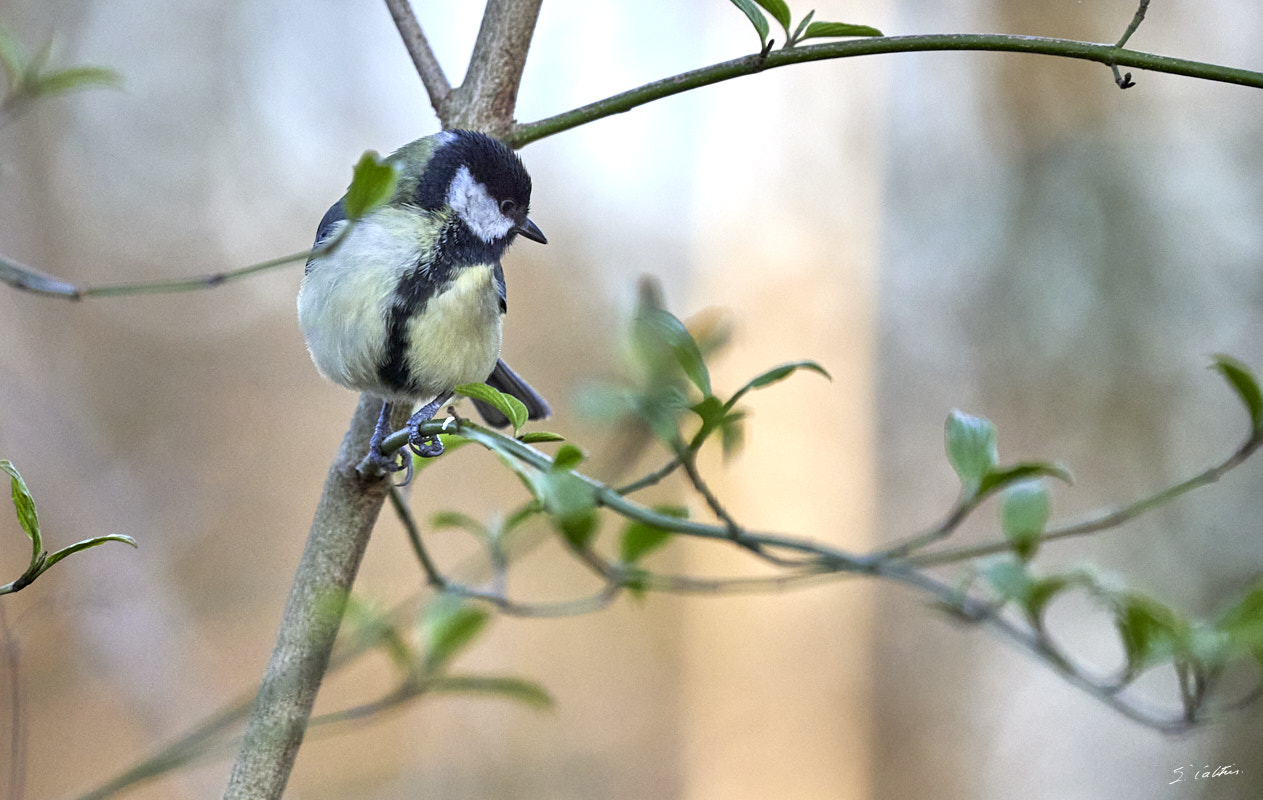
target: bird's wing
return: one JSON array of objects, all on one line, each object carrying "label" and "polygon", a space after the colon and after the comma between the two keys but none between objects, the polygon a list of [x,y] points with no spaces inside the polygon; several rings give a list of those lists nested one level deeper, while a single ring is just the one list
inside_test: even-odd
[{"label": "bird's wing", "polygon": [[[330,235],[336,224],[346,219],[344,198],[339,200],[329,208],[320,221],[312,249],[319,247]],[[306,264],[305,272],[310,272],[312,265],[312,261],[310,257]]]},{"label": "bird's wing", "polygon": [[497,261],[493,269],[493,276],[499,300],[500,311],[503,315],[507,310],[507,287],[503,269],[500,263]]}]

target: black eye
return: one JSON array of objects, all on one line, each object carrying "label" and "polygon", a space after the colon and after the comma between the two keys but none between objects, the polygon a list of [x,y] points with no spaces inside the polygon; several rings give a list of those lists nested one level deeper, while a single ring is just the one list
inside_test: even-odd
[{"label": "black eye", "polygon": [[513,217],[516,212],[517,212],[518,206],[513,200],[507,199],[500,202],[500,210],[503,215],[507,217]]}]

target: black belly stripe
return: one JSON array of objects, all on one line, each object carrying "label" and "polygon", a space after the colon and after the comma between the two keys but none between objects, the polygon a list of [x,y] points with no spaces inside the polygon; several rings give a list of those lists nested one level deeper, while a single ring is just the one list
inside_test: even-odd
[{"label": "black belly stripe", "polygon": [[434,249],[437,256],[429,266],[419,263],[403,275],[396,287],[387,319],[385,359],[379,369],[379,376],[384,385],[403,394],[421,394],[416,379],[408,366],[406,356],[410,343],[407,334],[408,321],[414,316],[422,313],[430,298],[447,290],[458,270],[458,265],[494,264],[494,276],[500,298],[501,314],[505,309],[504,275],[499,260],[508,244],[508,238],[492,243],[481,242],[460,220],[453,219],[440,230]]},{"label": "black belly stripe", "polygon": [[420,264],[405,273],[397,285],[392,299],[386,326],[387,341],[385,351],[385,359],[379,369],[379,376],[385,386],[402,393],[419,393],[415,377],[409,369],[406,356],[409,346],[408,323],[414,316],[423,312],[430,298],[444,291],[450,283],[454,272],[452,265],[444,260],[425,268]]}]

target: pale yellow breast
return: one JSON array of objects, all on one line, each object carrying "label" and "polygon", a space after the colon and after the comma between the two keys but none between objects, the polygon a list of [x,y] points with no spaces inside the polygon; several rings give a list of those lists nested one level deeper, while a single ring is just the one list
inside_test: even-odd
[{"label": "pale yellow breast", "polygon": [[463,383],[480,382],[487,378],[500,355],[502,330],[499,302],[491,265],[477,265],[461,269],[445,291],[430,299],[423,313],[415,315],[408,323],[410,345],[406,357],[410,373],[427,395],[437,395]]}]

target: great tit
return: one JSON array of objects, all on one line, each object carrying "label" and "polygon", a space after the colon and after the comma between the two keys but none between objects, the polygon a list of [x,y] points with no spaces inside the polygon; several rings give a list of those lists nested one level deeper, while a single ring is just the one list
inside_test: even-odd
[{"label": "great tit", "polygon": [[[389,202],[360,218],[337,246],[308,260],[297,301],[299,319],[311,357],[320,373],[337,384],[382,398],[381,413],[370,443],[370,459],[386,472],[402,470],[409,460],[383,456],[381,444],[391,432],[391,416],[395,403],[423,404],[408,420],[410,448],[422,457],[434,457],[445,449],[437,437],[420,437],[417,426],[431,418],[459,384],[484,382],[523,401],[531,420],[550,415],[546,401],[501,360],[502,316],[506,310],[506,285],[500,257],[518,235],[545,244],[546,237],[528,216],[532,180],[517,155],[501,141],[476,131],[450,130],[422,138],[400,148],[387,159],[398,169],[398,182]],[[316,249],[346,228],[344,198],[331,207],[320,222],[315,241]],[[474,401],[484,419],[495,427],[509,422],[496,408]]]}]

